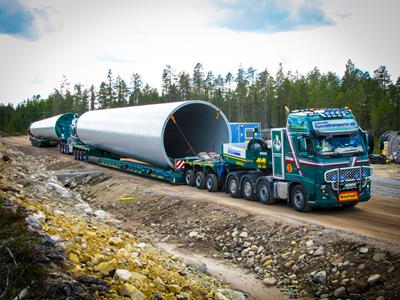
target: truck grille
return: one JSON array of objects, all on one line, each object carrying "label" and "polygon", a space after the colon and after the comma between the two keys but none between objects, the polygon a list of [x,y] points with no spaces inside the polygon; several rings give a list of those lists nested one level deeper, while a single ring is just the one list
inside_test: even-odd
[{"label": "truck grille", "polygon": [[334,190],[338,190],[339,184],[354,183],[361,183],[362,187],[367,183],[367,179],[372,176],[372,168],[368,166],[361,166],[357,167],[339,168],[330,170],[325,172],[324,178],[327,183],[331,183]]}]

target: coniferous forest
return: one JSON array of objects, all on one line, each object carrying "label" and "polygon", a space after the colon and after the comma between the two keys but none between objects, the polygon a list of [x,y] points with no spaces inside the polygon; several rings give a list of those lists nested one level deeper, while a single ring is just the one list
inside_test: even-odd
[{"label": "coniferous forest", "polygon": [[400,77],[392,80],[385,66],[380,66],[372,74],[359,70],[350,59],[346,64],[345,73],[341,76],[332,72],[322,73],[316,67],[306,75],[284,71],[281,64],[276,74],[272,74],[267,70],[256,70],[252,67],[245,69],[241,67],[235,72],[230,72],[225,75],[217,75],[210,71],[205,71],[201,63],[197,63],[191,74],[184,72],[177,72],[167,64],[162,73],[162,87],[160,91],[143,82],[140,74],[135,73],[126,81],[109,70],[104,81],[98,86],[84,86],[79,83],[71,85],[65,77],[60,87],[54,89],[53,93],[46,98],[36,95],[14,106],[10,104],[0,104],[0,134],[7,135],[24,134],[31,122],[69,111],[82,113],[88,110],[150,104],[195,99],[207,100],[223,110],[230,122],[261,122],[264,128],[285,126],[286,117],[285,106],[292,110],[301,108],[350,107],[363,129],[371,129],[376,139],[386,130],[400,130]]}]

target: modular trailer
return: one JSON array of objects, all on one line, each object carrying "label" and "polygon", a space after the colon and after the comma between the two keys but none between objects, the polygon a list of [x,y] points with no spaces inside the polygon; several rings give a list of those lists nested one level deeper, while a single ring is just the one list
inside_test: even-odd
[{"label": "modular trailer", "polygon": [[307,211],[316,206],[354,206],[359,203],[370,199],[372,170],[369,166],[368,155],[372,148],[371,141],[358,125],[350,110],[346,109],[328,109],[318,110],[311,109],[294,111],[289,114],[286,128],[271,128],[271,140],[266,141],[258,138],[259,134],[255,132],[253,139],[246,143],[223,143],[221,154],[211,153],[203,153],[174,159],[171,167],[163,167],[132,160],[117,154],[85,144],[75,135],[71,144],[75,158],[176,184],[182,183],[212,192],[225,191],[235,198],[243,197],[248,200],[257,200],[265,204],[272,204],[281,199],[286,200],[298,211]]}]

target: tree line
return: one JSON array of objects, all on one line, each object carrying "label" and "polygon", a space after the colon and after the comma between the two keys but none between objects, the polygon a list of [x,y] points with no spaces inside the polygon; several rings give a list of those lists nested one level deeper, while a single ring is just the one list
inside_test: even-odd
[{"label": "tree line", "polygon": [[261,122],[264,128],[285,126],[286,117],[285,106],[289,109],[339,107],[349,106],[363,129],[371,129],[376,139],[387,130],[400,130],[400,77],[394,82],[385,66],[380,66],[371,74],[358,69],[349,59],[342,77],[333,72],[321,73],[317,67],[305,75],[294,72],[285,72],[281,63],[276,74],[272,74],[266,69],[259,72],[251,67],[245,69],[241,65],[235,73],[229,72],[225,75],[216,75],[211,71],[205,72],[202,63],[197,63],[191,74],[183,71],[177,73],[169,64],[162,70],[162,86],[160,91],[143,82],[141,74],[133,73],[128,83],[118,75],[115,79],[110,69],[105,79],[97,89],[94,85],[86,87],[79,83],[71,87],[65,76],[60,86],[46,98],[36,95],[14,106],[10,104],[0,104],[0,133],[10,135],[24,133],[31,122],[69,111],[80,113],[90,110],[197,99],[208,101],[219,107],[231,122]]}]

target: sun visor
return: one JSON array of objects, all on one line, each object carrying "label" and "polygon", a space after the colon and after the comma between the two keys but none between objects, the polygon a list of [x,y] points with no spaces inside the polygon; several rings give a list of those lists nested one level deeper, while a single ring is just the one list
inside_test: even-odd
[{"label": "sun visor", "polygon": [[322,135],[336,135],[353,133],[358,131],[359,127],[355,119],[332,119],[330,120],[326,120],[316,121],[312,122],[313,129],[315,130],[317,134]]}]

